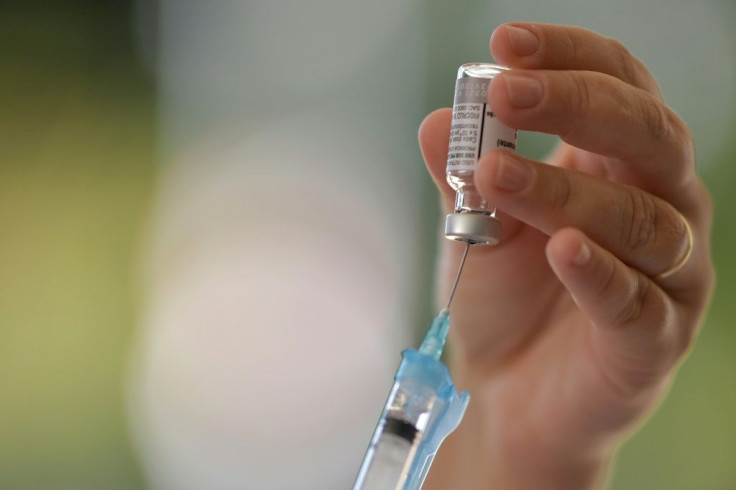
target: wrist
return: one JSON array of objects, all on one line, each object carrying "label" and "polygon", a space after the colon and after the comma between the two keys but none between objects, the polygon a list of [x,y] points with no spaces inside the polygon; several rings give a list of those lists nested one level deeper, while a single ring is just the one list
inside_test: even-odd
[{"label": "wrist", "polygon": [[514,443],[500,439],[489,440],[471,418],[463,421],[457,431],[450,436],[440,448],[424,488],[426,490],[452,488],[477,489],[532,490],[595,490],[604,489],[615,451],[578,450],[574,452],[540,447],[514,447]]},{"label": "wrist", "polygon": [[534,489],[596,490],[604,488],[619,438],[614,435],[618,432],[598,431],[579,420],[575,430],[568,424],[556,424],[553,410],[545,410],[529,396],[525,396],[521,408],[509,402],[509,397],[500,396],[501,387],[490,385],[471,375],[473,370],[463,369],[454,362],[453,370],[458,386],[471,392],[471,401],[461,424],[442,445],[430,472],[425,489],[442,489],[446,488],[519,490]]}]

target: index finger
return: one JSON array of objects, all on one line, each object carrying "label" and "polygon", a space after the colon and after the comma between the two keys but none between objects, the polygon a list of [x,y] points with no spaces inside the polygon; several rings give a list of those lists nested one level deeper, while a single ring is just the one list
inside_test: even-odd
[{"label": "index finger", "polygon": [[524,23],[516,22],[501,25],[494,30],[490,42],[491,52],[497,61],[514,68],[563,70],[593,71],[610,75],[636,87],[640,88],[661,99],[661,93],[654,78],[644,64],[637,58],[619,41],[605,37],[585,28],[536,23]]}]

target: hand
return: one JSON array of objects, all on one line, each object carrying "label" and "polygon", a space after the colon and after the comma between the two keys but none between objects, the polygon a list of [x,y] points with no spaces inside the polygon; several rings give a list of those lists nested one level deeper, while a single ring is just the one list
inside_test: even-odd
[{"label": "hand", "polygon": [[[498,208],[504,229],[500,245],[471,248],[451,311],[451,368],[459,389],[468,389],[472,397],[464,421],[440,450],[425,488],[579,489],[600,486],[618,443],[661,399],[677,365],[690,348],[709,299],[714,275],[708,247],[712,213],[709,195],[696,174],[693,140],[685,124],[665,103],[648,69],[619,43],[582,28],[518,23],[499,26],[490,40],[495,59],[513,69],[491,81],[488,98],[496,115],[510,127],[559,135],[561,142],[544,163],[525,159],[503,149],[482,156],[474,179],[479,192]],[[451,111],[444,108],[429,115],[422,125],[419,137],[426,164],[441,192],[445,211],[451,212],[454,193],[444,180]],[[441,298],[445,299],[464,245],[444,240],[440,264]],[[671,274],[664,274],[690,253],[683,266]]]}]

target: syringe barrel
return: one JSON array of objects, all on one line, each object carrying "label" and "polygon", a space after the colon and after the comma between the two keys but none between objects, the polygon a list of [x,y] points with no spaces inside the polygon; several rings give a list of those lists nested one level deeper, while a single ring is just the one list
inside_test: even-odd
[{"label": "syringe barrel", "polygon": [[425,424],[435,399],[434,393],[421,386],[407,386],[407,382],[395,381],[377,427],[372,438],[356,482],[354,489],[369,490],[403,489],[423,435],[420,421]]},{"label": "syringe barrel", "polygon": [[403,359],[396,374],[393,385],[357,477],[353,490],[412,490],[420,488],[439,445],[442,441],[459,423],[468,401],[467,393],[458,396],[445,365],[430,356],[414,350],[408,350],[403,352]]}]

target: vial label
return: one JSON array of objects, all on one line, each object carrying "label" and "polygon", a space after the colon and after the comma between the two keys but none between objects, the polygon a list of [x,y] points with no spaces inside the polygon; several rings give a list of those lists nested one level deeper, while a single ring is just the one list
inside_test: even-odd
[{"label": "vial label", "polygon": [[447,166],[447,171],[474,170],[481,155],[494,148],[507,148],[515,151],[517,134],[516,130],[505,125],[496,118],[487,102],[487,90],[491,79],[463,77],[458,79],[456,85]]}]

